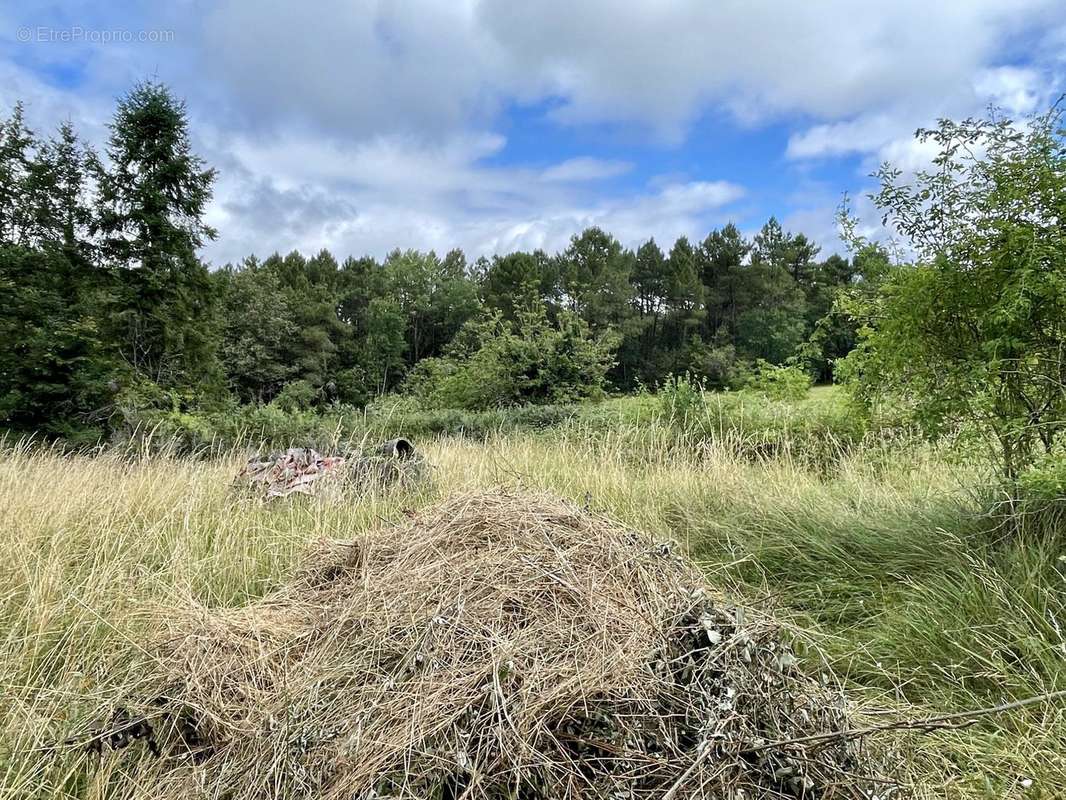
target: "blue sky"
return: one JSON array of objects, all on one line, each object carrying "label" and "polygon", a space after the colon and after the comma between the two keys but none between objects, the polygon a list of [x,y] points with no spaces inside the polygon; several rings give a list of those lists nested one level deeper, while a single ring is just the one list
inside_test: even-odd
[{"label": "blue sky", "polygon": [[259,0],[87,3],[7,3],[0,10],[0,106],[25,101],[32,123],[46,130],[69,117],[92,142],[102,143],[115,99],[145,77],[164,81],[187,101],[197,151],[220,172],[209,217],[221,234],[203,253],[214,265],[255,253],[328,247],[338,255],[383,255],[393,247],[462,248],[471,256],[538,247],[554,252],[585,226],[601,225],[631,247],[653,236],[666,247],[680,234],[698,239],[730,220],[752,233],[771,215],[820,242],[827,253],[838,248],[833,214],[846,191],[873,233],[878,216],[865,199],[871,171],[883,158],[914,171],[931,155],[913,140],[913,131],[941,116],[975,115],[992,103],[1017,116],[1043,109],[1066,88],[1066,0],[900,0],[881,4],[822,0],[803,3],[726,0],[549,0],[521,4],[508,0],[274,2]]}]

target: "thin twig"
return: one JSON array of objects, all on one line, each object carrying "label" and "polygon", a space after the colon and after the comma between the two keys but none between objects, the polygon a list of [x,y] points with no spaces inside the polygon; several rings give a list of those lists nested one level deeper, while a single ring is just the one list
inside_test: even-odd
[{"label": "thin twig", "polygon": [[864,737],[868,735],[894,730],[919,730],[925,732],[943,729],[958,729],[975,723],[978,717],[1001,713],[1023,707],[1052,701],[1061,698],[1066,698],[1066,690],[1059,690],[995,706],[914,720],[903,720],[872,726],[818,734],[771,742],[742,749],[739,754],[751,754],[792,744],[803,744],[833,740],[847,740]]},{"label": "thin twig", "polygon": [[[873,734],[893,730],[912,729],[927,732],[940,729],[956,729],[975,723],[978,717],[1008,711],[1027,706],[1047,702],[1066,697],[1066,690],[1060,690],[996,706],[926,718],[921,720],[903,720],[880,725],[812,735],[776,741],[739,750],[737,755],[746,755],[794,744],[805,744],[835,740],[846,740],[864,737]],[[662,800],[673,800],[678,791],[714,751],[713,747],[707,746],[662,796]]]}]

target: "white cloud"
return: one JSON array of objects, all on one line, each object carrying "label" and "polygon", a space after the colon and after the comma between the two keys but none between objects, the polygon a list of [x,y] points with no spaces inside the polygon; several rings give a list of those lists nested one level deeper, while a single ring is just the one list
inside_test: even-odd
[{"label": "white cloud", "polygon": [[559,182],[593,181],[616,177],[631,171],[633,165],[629,162],[613,160],[606,160],[589,157],[580,157],[567,160],[546,169],[542,174],[542,179],[546,181]]},{"label": "white cloud", "polygon": [[400,136],[380,136],[369,140],[344,143],[305,135],[278,137],[264,142],[241,136],[231,143],[230,152],[255,174],[270,175],[283,186],[309,182],[320,184],[351,184],[396,193],[446,190],[463,186],[474,188],[492,182],[490,173],[475,174],[470,167],[480,160],[498,153],[505,145],[503,137],[491,134],[459,135],[442,142],[426,144]]},{"label": "white cloud", "polygon": [[[711,226],[725,222],[723,209],[743,192],[732,184],[696,182],[669,186],[662,190],[634,195],[619,201],[584,205],[579,202],[539,205],[533,214],[525,212],[521,200],[512,206],[502,202],[491,210],[453,207],[444,210],[431,199],[406,205],[369,197],[332,208],[321,206],[322,197],[312,192],[271,192],[267,189],[251,199],[250,207],[238,208],[241,213],[251,213],[272,230],[251,230],[213,246],[210,252],[216,264],[235,259],[254,251],[264,253],[262,242],[271,241],[282,252],[296,247],[309,252],[325,246],[338,254],[370,254],[380,257],[398,245],[443,251],[459,245],[471,257],[515,250],[540,248],[552,252],[565,248],[571,235],[594,224],[605,228],[630,247],[654,236],[665,242],[679,236],[702,237]],[[291,225],[285,213],[302,224]],[[263,208],[281,212],[262,214]]]},{"label": "white cloud", "polygon": [[351,136],[369,136],[399,131],[424,133],[465,127],[472,118],[487,117],[499,98],[493,78],[497,46],[476,23],[472,2],[349,2],[345,0],[321,0],[309,14],[305,3],[233,1],[204,4],[204,13],[196,19],[202,29],[190,32],[199,48],[199,68],[221,82],[235,100],[235,111],[257,126],[268,126],[280,120],[296,120]]},{"label": "white cloud", "polygon": [[1011,66],[1002,66],[980,71],[974,81],[974,88],[977,95],[1012,116],[1024,115],[1036,111],[1050,99],[1050,89],[1052,85],[1047,76],[1034,69]]},{"label": "white cloud", "polygon": [[646,2],[626,4],[623,12],[614,0],[520,4],[504,0],[490,0],[479,7],[479,14],[507,55],[505,75],[532,95],[547,93],[563,99],[557,117],[576,122],[607,120],[638,121],[675,135],[709,104],[722,104],[753,120],[788,111],[827,117],[847,115],[917,95],[932,98],[965,81],[991,56],[1002,37],[1030,12],[1057,4],[1024,1],[1007,7],[997,0],[970,0],[932,4],[915,0],[864,6],[861,14],[846,0],[824,0],[818,3],[738,2]]},{"label": "white cloud", "polygon": [[206,248],[208,255],[217,265],[253,252],[329,249],[340,255],[368,253],[380,257],[396,246],[444,251],[459,245],[472,257],[523,248],[562,249],[573,234],[590,225],[601,225],[631,246],[651,237],[702,236],[712,224],[721,224],[723,210],[743,196],[743,188],[723,181],[675,181],[605,200],[587,185],[622,173],[629,165],[589,158],[570,159],[540,170],[522,166],[490,166],[482,162],[504,143],[460,136],[441,144],[420,144],[401,137],[384,138],[346,148],[305,138],[287,138],[264,144],[242,139],[231,142],[229,163],[217,188],[217,199],[210,222],[224,232],[224,238]]},{"label": "white cloud", "polygon": [[885,113],[872,113],[847,121],[816,125],[790,137],[785,154],[792,159],[836,156],[873,151],[879,148],[898,134],[901,121]]},{"label": "white cloud", "polygon": [[914,141],[913,132],[920,127],[933,125],[938,117],[980,114],[990,105],[1013,117],[1023,116],[1039,110],[1050,102],[1056,89],[1055,78],[1036,69],[1003,66],[978,70],[968,82],[937,103],[909,104],[864,113],[847,120],[815,125],[790,137],[787,149],[788,157],[794,159],[837,156],[851,154],[876,154],[882,159],[902,159],[901,168],[906,170],[927,162],[926,157],[932,153],[929,147]]},{"label": "white cloud", "polygon": [[[992,101],[1016,113],[1041,107],[1061,70],[1064,0],[905,0],[856,8],[852,0],[782,3],[775,0],[546,0],[532,4],[505,0],[320,0],[309,14],[304,3],[250,0],[189,0],[137,10],[78,1],[52,13],[56,24],[174,30],[174,45],[21,46],[0,36],[0,100],[27,98],[36,117],[52,123],[69,115],[98,142],[114,99],[139,77],[158,76],[188,98],[197,148],[221,174],[211,218],[225,236],[207,251],[216,263],[255,251],[330,246],[340,254],[384,251],[396,245],[446,249],[458,243],[473,254],[528,245],[556,249],[585,224],[602,224],[631,244],[647,236],[699,235],[742,195],[739,186],[685,175],[643,187],[622,179],[635,165],[588,154],[549,164],[533,156],[515,164],[498,122],[515,105],[565,126],[617,124],[639,141],[683,142],[696,118],[717,113],[723,126],[805,121],[789,140],[787,155],[798,169],[815,159],[859,155],[863,172],[882,157],[916,170],[931,154],[910,135],[940,115],[970,114]],[[48,24],[44,11],[28,6],[0,11],[8,37],[19,25]],[[1023,31],[1034,41],[1033,64],[1009,67],[1008,45]],[[80,76],[69,89],[56,77],[69,68]],[[699,163],[682,167],[702,178]]]},{"label": "white cloud", "polygon": [[[786,155],[793,161],[860,155],[856,183],[886,158],[909,172],[929,164],[934,148],[913,139],[914,129],[932,124],[936,117],[978,113],[991,101],[1015,113],[1031,110],[1046,99],[1049,76],[1032,67],[997,66],[1005,45],[1022,30],[1033,31],[1062,18],[1063,0],[944,0],[905,0],[855,9],[851,0],[785,4],[768,0],[668,0],[515,3],[510,0],[468,0],[447,4],[361,2],[307,21],[282,5],[253,6],[259,35],[237,44],[227,32],[235,20],[248,18],[251,0],[227,0],[203,22],[213,49],[206,58],[243,107],[260,122],[285,126],[295,119],[365,143],[337,159],[320,154],[291,155],[308,164],[324,158],[329,176],[349,175],[365,189],[360,220],[345,228],[347,240],[373,242],[381,224],[366,206],[396,203],[413,224],[394,233],[423,243],[452,235],[474,252],[518,246],[558,247],[575,229],[594,222],[618,229],[620,235],[702,235],[680,200],[707,185],[684,180],[657,193],[611,199],[589,194],[588,184],[621,175],[628,165],[589,158],[572,159],[540,170],[487,168],[478,156],[476,131],[490,129],[493,112],[506,102],[545,103],[551,118],[563,125],[634,123],[666,142],[681,142],[694,118],[718,108],[747,125],[798,114],[812,122],[790,138]],[[815,207],[794,206],[793,219],[808,226],[823,218],[818,239],[833,242],[831,208]],[[257,174],[273,174],[284,154],[255,160]],[[419,198],[411,205],[402,202],[401,193]]]},{"label": "white cloud", "polygon": [[102,143],[106,137],[106,125],[112,110],[108,103],[100,104],[93,98],[57,89],[26,70],[0,59],[0,114],[6,117],[8,111],[17,102],[23,102],[27,118],[31,126],[41,134],[51,133],[62,121],[69,119],[76,122],[80,135],[96,143]]},{"label": "white cloud", "polygon": [[968,86],[980,70],[990,67],[1003,43],[1016,31],[1056,21],[1063,0],[943,0],[902,0],[855,9],[852,0],[788,3],[772,1],[640,0],[550,0],[519,4],[509,0],[396,0],[322,0],[311,15],[298,3],[225,0],[192,5],[182,32],[196,52],[195,66],[234,99],[234,117],[261,125],[297,120],[358,137],[398,132],[439,133],[490,121],[502,103],[551,102],[555,119],[566,122],[636,122],[674,140],[683,136],[689,122],[712,107],[725,108],[749,122],[791,112],[827,119],[852,116],[902,102],[928,107]]}]

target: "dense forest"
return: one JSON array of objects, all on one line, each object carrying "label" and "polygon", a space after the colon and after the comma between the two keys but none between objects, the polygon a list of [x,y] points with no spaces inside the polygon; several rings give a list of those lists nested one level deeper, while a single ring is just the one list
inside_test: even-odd
[{"label": "dense forest", "polygon": [[600,228],[583,230],[562,253],[517,252],[469,261],[460,249],[443,254],[396,249],[383,260],[329,253],[253,256],[211,271],[198,254],[204,242],[219,235],[203,222],[216,173],[192,151],[185,107],[165,86],[145,82],[119,101],[103,153],[94,152],[68,123],[48,138],[28,129],[22,106],[15,107],[0,128],[0,333],[0,426],[90,438],[106,434],[117,405],[268,403],[281,396],[306,406],[344,404],[358,407],[388,391],[419,393],[430,403],[472,407],[571,400],[658,384],[672,374],[690,373],[714,388],[734,384],[758,364],[797,364],[819,381],[832,380],[833,362],[855,346],[855,329],[843,315],[833,313],[836,294],[883,271],[884,254],[871,246],[854,258],[821,257],[817,245],[771,219],[750,239],[731,223],[697,241],[645,242],[633,251]]}]

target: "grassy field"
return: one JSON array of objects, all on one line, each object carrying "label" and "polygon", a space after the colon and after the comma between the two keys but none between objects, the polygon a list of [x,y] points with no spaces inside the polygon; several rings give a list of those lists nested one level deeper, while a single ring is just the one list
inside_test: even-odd
[{"label": "grassy field", "polygon": [[[99,769],[92,755],[41,749],[75,732],[136,681],[148,655],[142,645],[156,618],[192,598],[209,606],[239,604],[262,595],[282,581],[309,541],[319,537],[346,537],[458,489],[497,486],[549,488],[637,527],[682,541],[714,581],[754,603],[769,604],[808,644],[808,663],[826,659],[863,706],[917,716],[978,707],[1066,687],[1066,523],[1049,513],[1032,518],[1008,539],[987,514],[980,467],[951,461],[923,447],[891,445],[878,437],[842,442],[806,422],[779,424],[773,437],[750,435],[712,409],[683,429],[655,416],[649,404],[617,402],[548,432],[511,432],[474,439],[449,436],[423,442],[435,475],[429,488],[345,497],[339,503],[304,497],[267,506],[233,497],[228,485],[241,460],[237,453],[208,459],[110,454],[93,457],[8,445],[0,462],[0,517],[4,524],[0,581],[0,797],[135,797],[152,795],[143,773],[128,756],[106,754]],[[1061,702],[986,718],[971,727],[928,735],[893,735],[903,760],[899,771],[920,797],[1049,798],[1066,796],[1066,709]],[[816,394],[807,406],[830,405],[831,397]],[[798,420],[820,411],[793,411]]]}]

